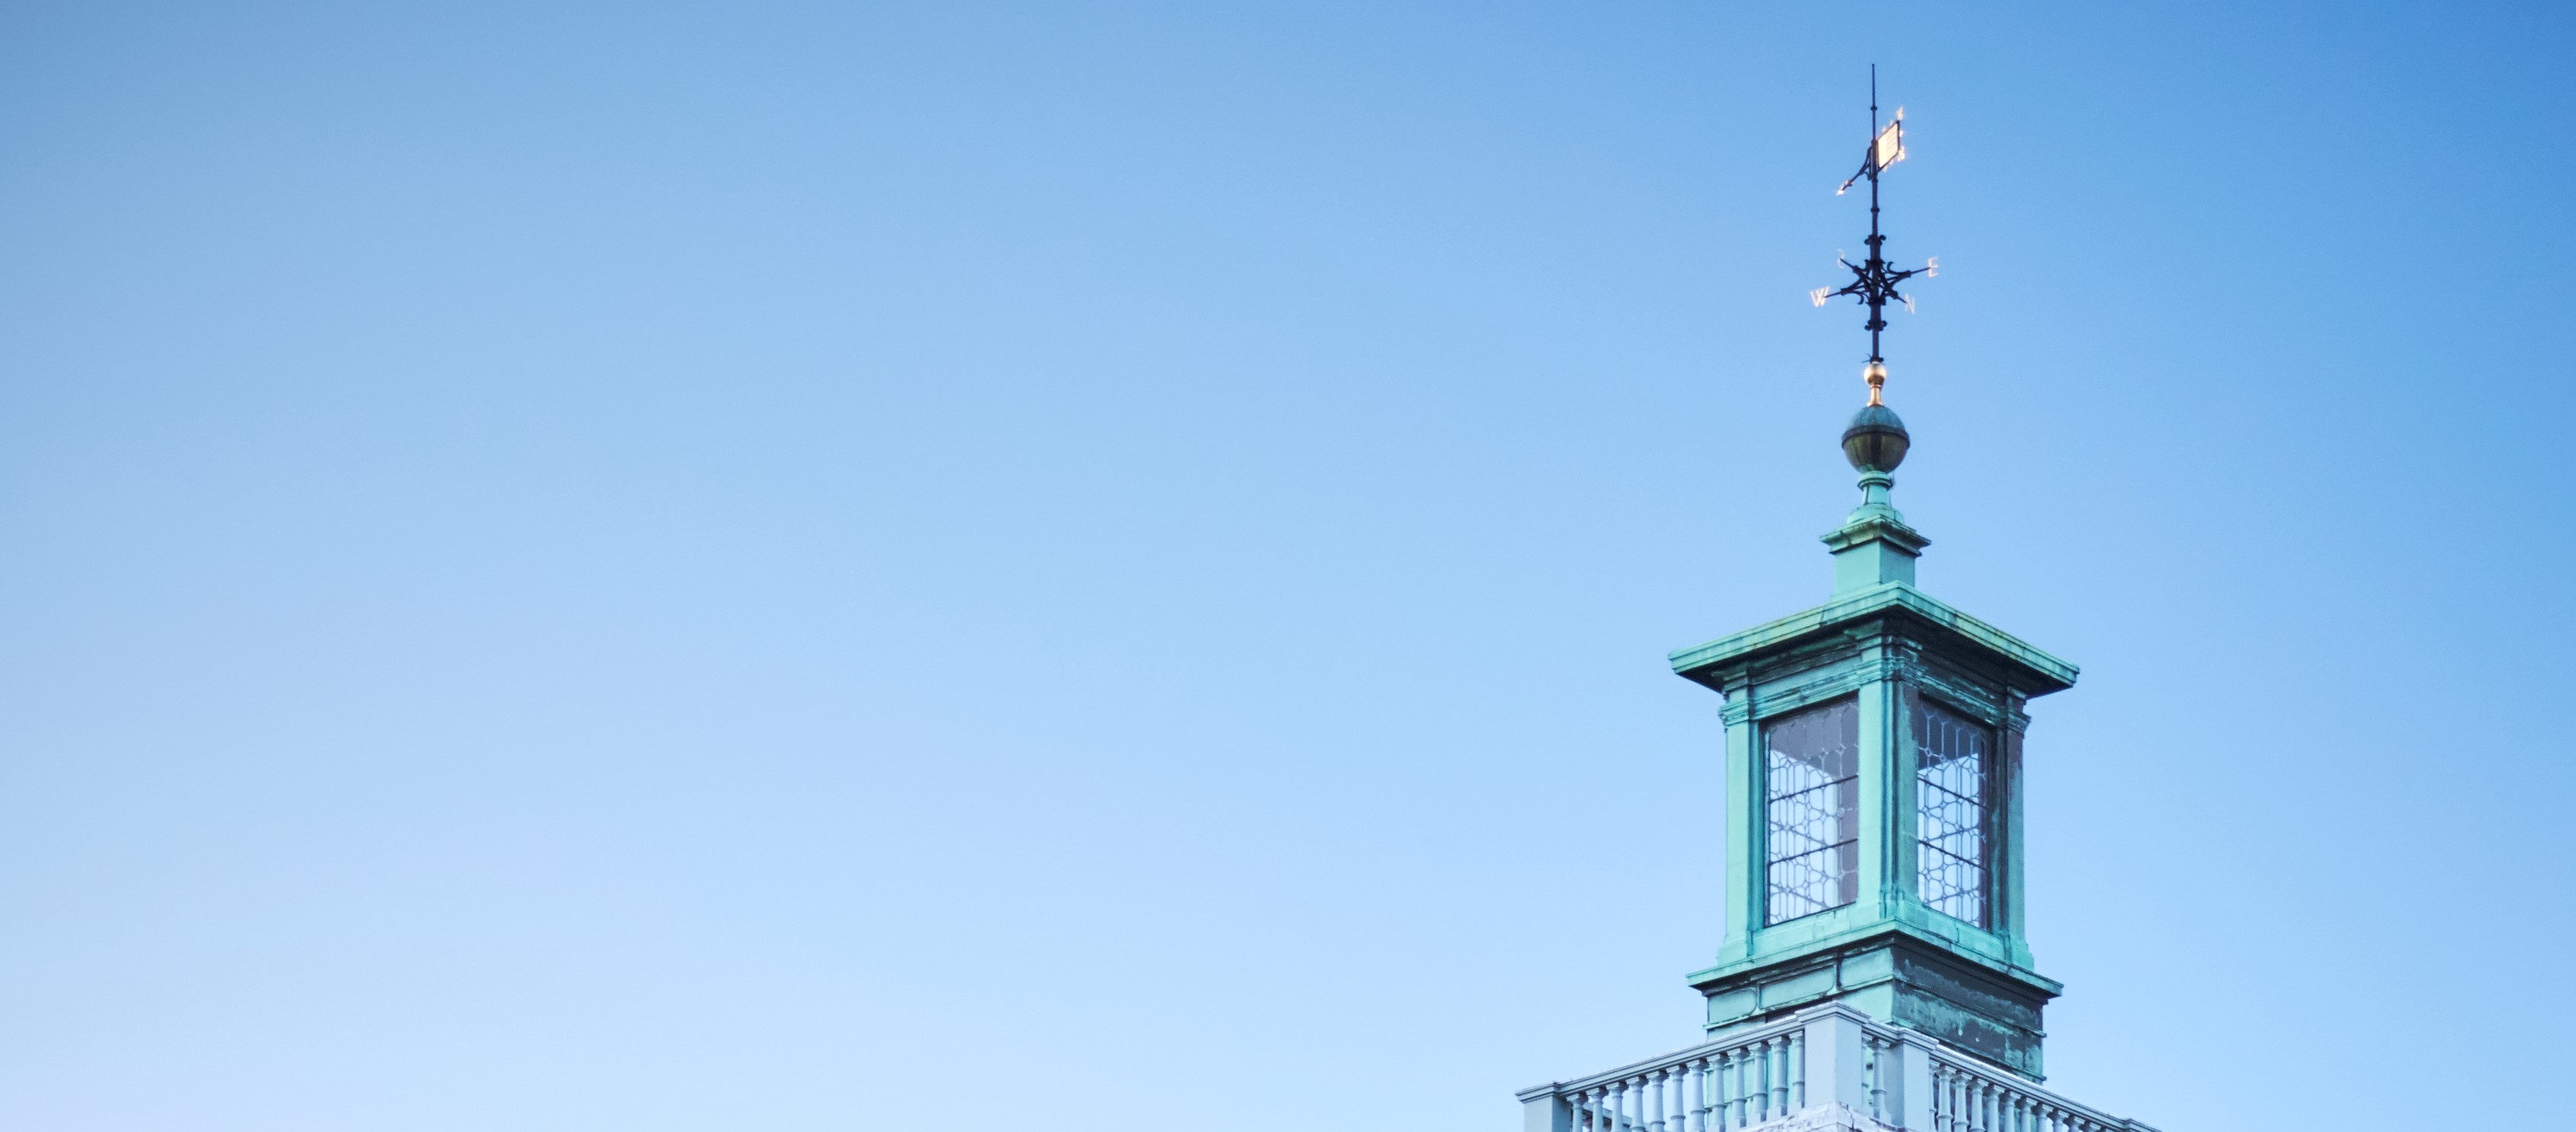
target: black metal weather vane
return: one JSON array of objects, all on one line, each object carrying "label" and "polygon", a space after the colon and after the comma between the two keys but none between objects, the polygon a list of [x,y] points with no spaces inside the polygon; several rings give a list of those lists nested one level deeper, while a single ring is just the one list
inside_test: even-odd
[{"label": "black metal weather vane", "polygon": [[1882,254],[1885,238],[1880,229],[1879,183],[1881,172],[1904,158],[1902,108],[1898,108],[1884,127],[1879,124],[1874,64],[1871,82],[1872,133],[1860,169],[1836,190],[1838,197],[1864,178],[1869,182],[1871,230],[1866,242],[1869,251],[1863,263],[1855,264],[1839,256],[1838,262],[1853,273],[1853,281],[1838,289],[1818,288],[1808,294],[1815,306],[1822,307],[1833,297],[1853,296],[1870,310],[1865,327],[1871,334],[1871,351],[1863,373],[1870,387],[1870,404],[1879,404],[1885,373],[1880,337],[1887,325],[1883,308],[1892,300],[1911,309],[1913,302],[1898,289],[1898,284],[1918,275],[1929,277],[1937,273],[1937,259],[1927,261],[1923,268],[1895,269]]}]

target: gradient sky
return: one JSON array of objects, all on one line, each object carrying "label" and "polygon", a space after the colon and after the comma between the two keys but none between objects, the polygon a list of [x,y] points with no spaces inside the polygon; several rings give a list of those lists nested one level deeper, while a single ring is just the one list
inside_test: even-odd
[{"label": "gradient sky", "polygon": [[2540,1126],[2564,1115],[2573,866],[2567,337],[2572,17],[2565,5],[908,4],[449,4],[10,4],[0,17],[0,1125],[15,1130],[1518,1128],[1512,1090],[1690,1044],[1717,932],[1717,698],[1668,674],[1664,654],[1821,601],[1831,572],[1817,539],[1857,498],[1833,439],[1861,397],[1859,312],[1807,306],[1866,229],[1865,207],[1830,195],[1864,141],[1866,65],[1908,114],[1912,158],[1888,182],[1892,256],[1943,262],[1890,332],[1891,400],[1916,437],[1894,498],[1929,537],[1925,589],[2085,667],[2079,686],[2032,708],[2029,916],[2040,969],[2069,987],[2048,1018],[2052,1086],[2172,1131]]}]

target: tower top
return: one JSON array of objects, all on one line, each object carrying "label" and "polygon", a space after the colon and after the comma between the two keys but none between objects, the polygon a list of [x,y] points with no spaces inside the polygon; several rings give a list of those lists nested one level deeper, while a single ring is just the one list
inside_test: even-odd
[{"label": "tower top", "polygon": [[1713,964],[1687,977],[1705,999],[1705,1041],[1674,1053],[1520,1091],[1526,1132],[1606,1132],[1763,1127],[1922,1132],[2033,1126],[2151,1132],[2148,1126],[2097,1112],[2043,1089],[2043,1010],[2064,988],[2036,971],[2027,939],[2024,759],[2029,702],[2072,686],[2076,667],[1916,589],[1913,560],[1926,543],[1890,504],[1887,491],[1912,442],[1903,421],[1883,402],[1882,309],[1914,271],[1888,267],[1878,226],[1878,175],[1903,156],[1901,118],[1878,125],[1873,74],[1872,139],[1859,175],[1872,183],[1870,254],[1844,289],[1870,308],[1869,398],[1841,432],[1842,452],[1860,476],[1863,500],[1826,540],[1836,560],[1836,588],[1824,604],[1670,654],[1673,671],[1723,698],[1722,789],[1713,807],[1693,798],[1693,813],[1715,816],[1726,850],[1710,894],[1721,900],[1725,927]]},{"label": "tower top", "polygon": [[1869,181],[1872,201],[1868,254],[1846,287],[1813,296],[1852,295],[1869,309],[1868,397],[1839,437],[1861,489],[1861,501],[1824,540],[1835,560],[1834,590],[1824,605],[1671,654],[1675,673],[1722,694],[1727,732],[1727,929],[1715,963],[1689,979],[1707,998],[1709,1035],[1723,1042],[1831,1002],[1893,1027],[1921,1032],[2034,1081],[2041,1071],[2042,1008],[2063,988],[2034,970],[2025,930],[2021,762],[2029,701],[2071,687],[2077,668],[1918,590],[1915,561],[1928,542],[1890,502],[1890,488],[1912,445],[1908,428],[1883,398],[1885,305],[1906,300],[1897,285],[1932,269],[1895,269],[1885,257],[1878,188],[1884,172],[1904,156],[1901,112],[1880,124],[1873,73],[1872,135],[1860,169],[1843,187]]}]

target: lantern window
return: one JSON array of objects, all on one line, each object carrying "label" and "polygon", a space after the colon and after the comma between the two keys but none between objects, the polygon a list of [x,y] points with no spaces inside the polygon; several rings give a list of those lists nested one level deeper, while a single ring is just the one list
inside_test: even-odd
[{"label": "lantern window", "polygon": [[1763,727],[1767,776],[1767,836],[1768,892],[1766,922],[1774,924],[1854,903],[1858,886],[1858,715],[1855,701],[1845,700],[1780,717]]},{"label": "lantern window", "polygon": [[1933,909],[1979,927],[1989,926],[1989,879],[1991,872],[1991,732],[1915,695],[1910,716],[1917,762],[1916,791],[1918,894]]}]

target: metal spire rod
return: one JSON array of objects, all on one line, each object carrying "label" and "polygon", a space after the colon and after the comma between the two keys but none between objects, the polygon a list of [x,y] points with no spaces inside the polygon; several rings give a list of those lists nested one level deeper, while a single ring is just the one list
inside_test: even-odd
[{"label": "metal spire rod", "polygon": [[1930,260],[1924,268],[1894,270],[1883,255],[1884,236],[1880,227],[1880,173],[1903,157],[1901,108],[1883,129],[1880,124],[1874,63],[1871,68],[1871,135],[1860,172],[1845,181],[1837,196],[1863,177],[1869,181],[1871,230],[1867,238],[1868,254],[1860,265],[1838,257],[1838,261],[1853,273],[1853,281],[1837,290],[1819,288],[1809,294],[1815,305],[1822,306],[1832,297],[1853,296],[1870,309],[1865,326],[1871,337],[1870,356],[1863,372],[1870,385],[1870,404],[1878,404],[1885,375],[1881,336],[1885,328],[1884,307],[1890,300],[1910,306],[1910,300],[1898,290],[1898,284],[1917,275],[1931,275],[1938,263]]},{"label": "metal spire rod", "polygon": [[[1883,237],[1880,226],[1880,178],[1873,150],[1869,167],[1871,233],[1866,241],[1869,251],[1867,264],[1884,274],[1885,262],[1882,255]],[[1871,316],[1866,325],[1871,334],[1871,362],[1881,362],[1880,335],[1885,327],[1882,310],[1886,296],[1895,294],[1892,284],[1897,280],[1889,280],[1890,286],[1869,293]],[[1874,62],[1871,66],[1870,136],[1874,141],[1880,130],[1876,86],[1876,70]]]}]

